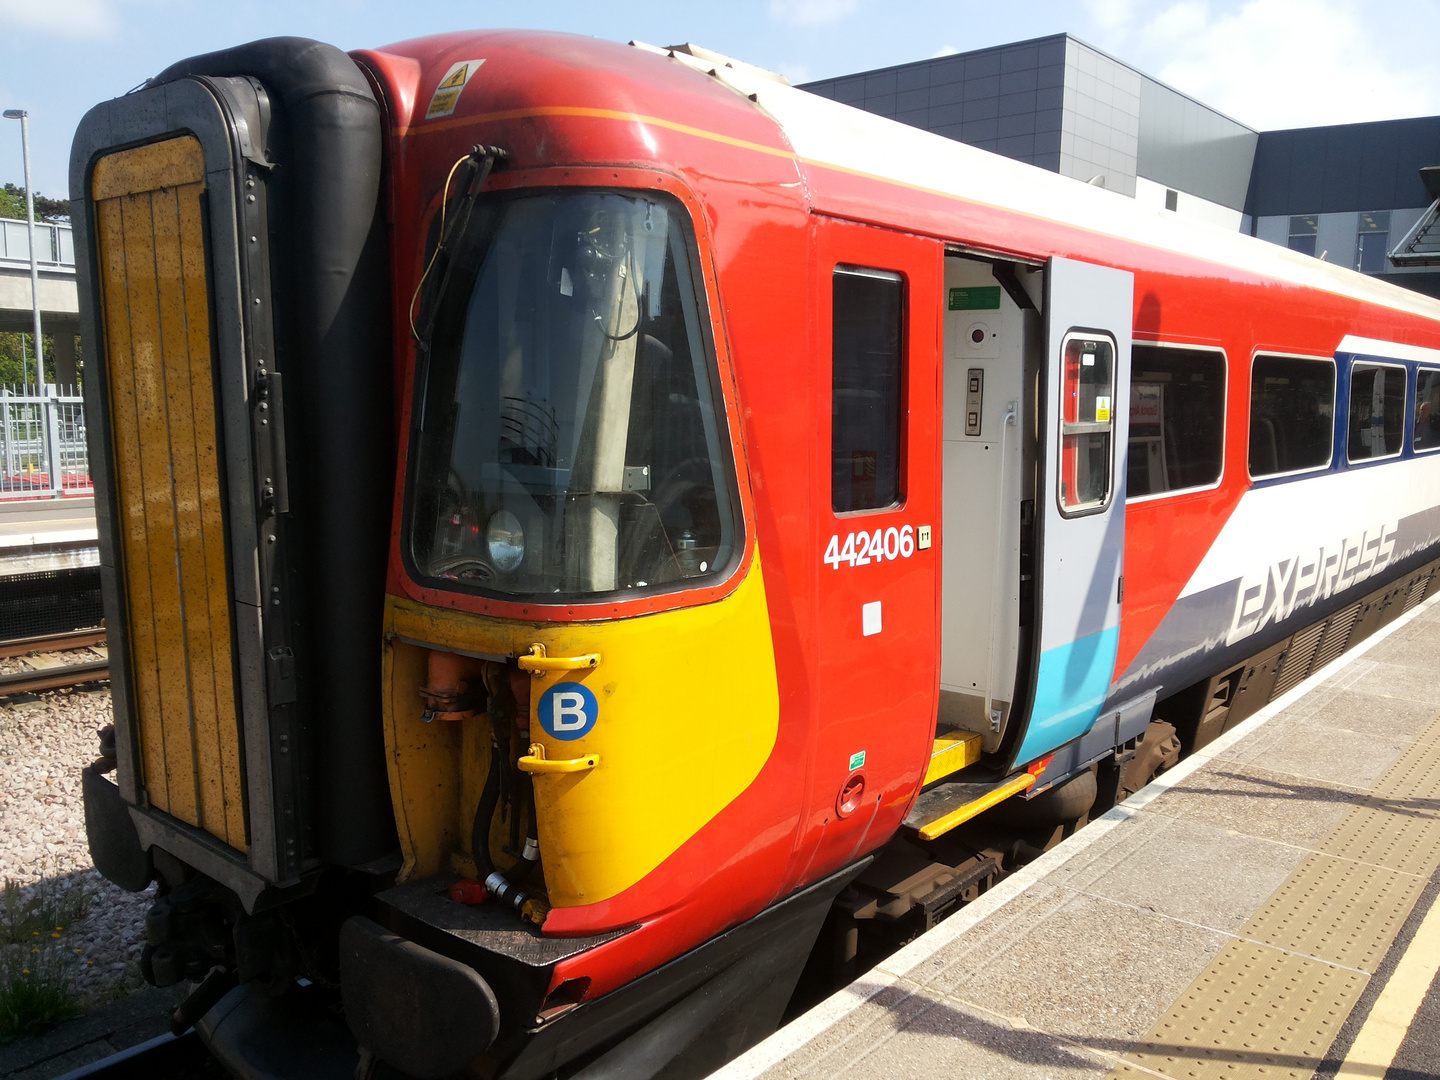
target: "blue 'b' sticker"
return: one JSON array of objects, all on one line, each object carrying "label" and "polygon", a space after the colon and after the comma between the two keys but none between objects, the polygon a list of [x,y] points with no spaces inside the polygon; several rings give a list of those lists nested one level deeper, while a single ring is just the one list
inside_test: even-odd
[{"label": "blue 'b' sticker", "polygon": [[584,685],[572,682],[561,682],[547,689],[540,698],[537,709],[539,722],[546,732],[554,738],[567,741],[579,739],[591,731],[598,718],[598,703],[593,693]]}]

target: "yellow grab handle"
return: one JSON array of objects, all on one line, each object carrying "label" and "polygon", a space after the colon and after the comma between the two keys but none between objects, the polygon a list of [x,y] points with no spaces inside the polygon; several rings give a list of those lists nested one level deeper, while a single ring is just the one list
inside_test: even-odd
[{"label": "yellow grab handle", "polygon": [[518,657],[518,665],[520,669],[538,675],[550,672],[593,669],[599,665],[600,657],[598,653],[590,653],[573,656],[547,657],[543,644],[532,645],[530,654]]},{"label": "yellow grab handle", "polygon": [[533,774],[573,773],[587,771],[597,766],[599,762],[599,754],[591,754],[572,759],[546,759],[544,747],[540,744],[534,743],[529,746],[529,754],[518,759],[518,767],[523,771]]},{"label": "yellow grab handle", "polygon": [[928,841],[939,837],[1009,797],[1027,790],[1036,783],[1037,776],[1028,772],[1019,774],[1002,785],[990,791],[980,798],[926,824],[918,830],[920,838]]}]

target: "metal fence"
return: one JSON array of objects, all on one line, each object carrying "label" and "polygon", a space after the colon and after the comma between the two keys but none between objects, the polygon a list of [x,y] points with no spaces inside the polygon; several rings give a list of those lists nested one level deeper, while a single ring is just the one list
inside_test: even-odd
[{"label": "metal fence", "polygon": [[39,390],[22,391],[12,387],[0,387],[0,500],[93,494],[89,466],[83,402],[77,388],[48,384]]},{"label": "metal fence", "polygon": [[[44,223],[36,221],[35,228],[37,254],[36,261],[39,266],[48,269],[65,269],[73,272],[75,263],[73,234],[70,226]],[[29,265],[29,240],[28,223],[24,220],[0,218],[0,262]]]}]

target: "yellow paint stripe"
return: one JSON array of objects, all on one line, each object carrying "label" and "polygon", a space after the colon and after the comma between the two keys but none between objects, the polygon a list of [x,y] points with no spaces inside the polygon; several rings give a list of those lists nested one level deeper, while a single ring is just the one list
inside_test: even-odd
[{"label": "yellow paint stripe", "polygon": [[798,161],[792,150],[769,146],[658,117],[616,110],[574,106],[538,106],[456,118],[407,127],[397,126],[392,130],[396,136],[427,135],[457,128],[516,119],[548,117],[594,118],[661,128],[757,153]]},{"label": "yellow paint stripe", "polygon": [[[563,106],[541,106],[459,117],[419,125],[392,127],[394,136],[422,135],[490,122],[546,116],[585,117],[651,125],[737,148],[787,159],[812,168],[858,177],[866,180],[1046,225],[1061,225],[1083,235],[1121,243],[1174,257],[1175,249],[1159,243],[1083,225],[1057,217],[990,202],[868,171],[794,154],[793,150],[780,149],[649,115],[594,108]],[[1197,254],[1186,254],[1181,257],[1203,264],[1241,270],[1259,277],[1275,277],[1276,273]],[[1278,278],[1286,283],[1357,300],[1356,293],[1315,282],[1302,282],[1290,277]],[[1372,295],[1367,301],[1411,314],[1415,310]],[[1015,247],[991,247],[996,253],[1033,254]],[[970,239],[950,233],[935,233],[936,238],[956,240]],[[783,135],[786,127],[777,121],[777,128]]]},{"label": "yellow paint stripe", "polygon": [[1392,1063],[1440,969],[1440,903],[1432,903],[1409,946],[1378,997],[1334,1080],[1381,1080]]},{"label": "yellow paint stripe", "polygon": [[[1043,223],[1054,224],[1057,219],[991,203],[884,175],[798,155],[791,149],[777,148],[654,116],[616,110],[574,106],[536,106],[527,108],[458,117],[417,125],[392,127],[392,133],[398,137],[428,135],[458,128],[517,119],[548,117],[592,118],[657,127],[728,146],[786,159],[799,165],[826,170],[985,209],[992,210]],[[1089,235],[1120,239],[1102,231],[1071,224],[1072,228]],[[1169,250],[1141,241],[1129,241],[1139,246],[1160,250]],[[776,127],[783,132],[783,124]]]},{"label": "yellow paint stripe", "polygon": [[1033,786],[1037,777],[1029,773],[1022,773],[978,799],[959,808],[923,826],[917,833],[923,841],[935,839],[999,803]]}]

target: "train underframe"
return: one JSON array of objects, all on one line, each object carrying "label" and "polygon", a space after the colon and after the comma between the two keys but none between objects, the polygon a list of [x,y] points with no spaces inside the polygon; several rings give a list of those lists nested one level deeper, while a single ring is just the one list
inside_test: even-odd
[{"label": "train underframe", "polygon": [[[582,1003],[580,987],[563,985],[546,994],[555,963],[613,937],[548,939],[497,904],[470,906],[451,902],[446,890],[457,874],[395,886],[396,863],[362,872],[333,870],[307,881],[304,896],[278,897],[274,908],[246,913],[235,894],[159,847],[149,853],[159,895],[146,921],[145,976],[161,986],[190,981],[193,993],[175,1014],[178,1029],[196,1023],[214,1053],[234,1074],[246,1077],[325,1076],[376,1075],[446,1076],[460,1070],[521,1080],[540,1076],[702,1076],[877,963],[1245,719],[1430,595],[1440,571],[1437,560],[1412,569],[1221,671],[1160,700],[1143,735],[1029,798],[1011,798],[932,842],[904,829],[878,851],[616,991]],[[134,831],[116,827],[119,792],[104,776],[115,760],[104,756],[85,772],[87,825],[98,865],[122,883],[143,859]]]}]

